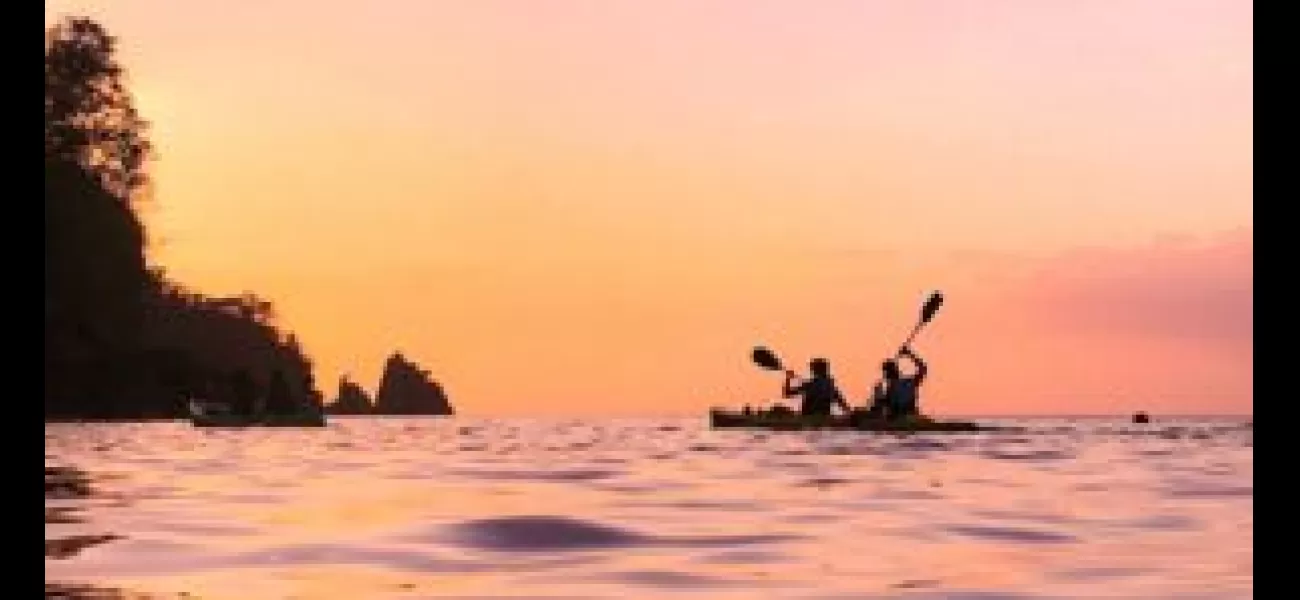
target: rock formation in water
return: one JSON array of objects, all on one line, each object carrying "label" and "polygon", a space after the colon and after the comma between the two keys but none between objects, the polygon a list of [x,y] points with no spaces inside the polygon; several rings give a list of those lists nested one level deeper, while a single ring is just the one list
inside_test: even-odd
[{"label": "rock formation in water", "polygon": [[388,358],[376,396],[372,414],[387,415],[452,415],[453,410],[440,385],[428,377],[428,372],[408,360],[399,351]]},{"label": "rock formation in water", "polygon": [[364,415],[373,413],[373,404],[371,399],[361,387],[344,376],[340,378],[337,398],[326,409],[330,414],[349,415]]}]

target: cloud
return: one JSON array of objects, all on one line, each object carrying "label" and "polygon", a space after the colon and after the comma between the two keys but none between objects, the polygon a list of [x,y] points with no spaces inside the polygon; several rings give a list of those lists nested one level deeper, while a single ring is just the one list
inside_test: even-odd
[{"label": "cloud", "polygon": [[948,306],[920,343],[930,347],[937,375],[930,391],[957,410],[1006,412],[1073,413],[1126,412],[1136,407],[1168,413],[1249,413],[1253,397],[1253,241],[1249,229],[1204,239],[1170,239],[1128,248],[1084,248],[1038,261],[1000,259],[957,268]]},{"label": "cloud", "polygon": [[1041,321],[1059,331],[1137,338],[1158,338],[1182,344],[1194,344],[1247,355],[1253,342],[1253,246],[1252,231],[1238,231],[1207,240],[1169,240],[1138,248],[1080,250],[1052,261],[1024,282],[1020,300],[1030,304]]}]

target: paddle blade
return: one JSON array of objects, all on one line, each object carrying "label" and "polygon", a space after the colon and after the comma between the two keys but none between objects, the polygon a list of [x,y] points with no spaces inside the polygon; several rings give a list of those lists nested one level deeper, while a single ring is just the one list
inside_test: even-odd
[{"label": "paddle blade", "polygon": [[780,359],[769,349],[763,346],[757,346],[752,350],[751,358],[755,364],[765,369],[772,370],[783,370]]},{"label": "paddle blade", "polygon": [[922,308],[920,321],[927,324],[936,314],[943,302],[943,295],[937,291],[932,293],[925,303]]}]

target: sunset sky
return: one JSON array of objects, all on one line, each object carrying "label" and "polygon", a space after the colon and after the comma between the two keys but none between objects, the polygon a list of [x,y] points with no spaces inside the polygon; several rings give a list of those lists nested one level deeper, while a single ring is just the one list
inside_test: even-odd
[{"label": "sunset sky", "polygon": [[1250,413],[1253,401],[1252,6],[1242,1],[844,0],[512,0],[306,1],[46,0],[46,25],[61,15],[92,16],[116,35],[138,106],[153,125],[155,195],[146,210],[155,259],[180,280],[207,293],[256,292],[270,299],[316,361],[318,385],[331,398],[342,372],[374,391],[385,356],[398,348],[434,373],[463,414],[700,414],[709,406],[772,400],[781,378],[748,364],[750,347],[767,343],[801,369],[812,355],[826,356],[846,392],[860,402],[882,359],[904,339],[928,290],[942,289],[948,302],[915,344],[933,367],[922,408],[933,414]]}]

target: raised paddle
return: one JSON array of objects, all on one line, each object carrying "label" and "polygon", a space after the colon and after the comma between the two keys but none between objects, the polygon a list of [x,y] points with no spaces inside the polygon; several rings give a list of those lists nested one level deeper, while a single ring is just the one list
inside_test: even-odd
[{"label": "raised paddle", "polygon": [[905,341],[899,348],[899,352],[896,352],[895,356],[901,355],[901,349],[908,346],[919,332],[922,327],[933,319],[943,302],[943,296],[941,292],[936,291],[931,294],[922,307],[919,320]]},{"label": "raised paddle", "polygon": [[[912,341],[923,326],[933,319],[943,301],[942,293],[936,291],[929,296],[921,309],[920,318],[906,340],[900,348],[905,347]],[[769,348],[759,345],[752,350],[751,359],[756,365],[767,370],[782,371],[786,370],[778,356]]]},{"label": "raised paddle", "polygon": [[760,367],[768,370],[781,371],[785,370],[779,358],[775,353],[765,346],[757,346],[752,350],[751,357],[754,363]]},{"label": "raised paddle", "polygon": [[[937,291],[931,293],[921,308],[920,317],[918,321],[904,343],[898,348],[893,357],[895,360],[901,356],[902,349],[909,346],[922,327],[932,320],[935,315],[938,311],[943,302],[943,296],[941,292]],[[874,390],[880,386],[882,381],[878,378],[871,388]]]},{"label": "raised paddle", "polygon": [[[766,347],[761,345],[755,347],[751,353],[751,360],[758,366],[766,370],[777,371],[783,371],[789,378],[795,375],[790,371],[785,369],[781,360],[773,351]],[[782,405],[778,404],[773,407],[773,410],[782,410]]]}]

